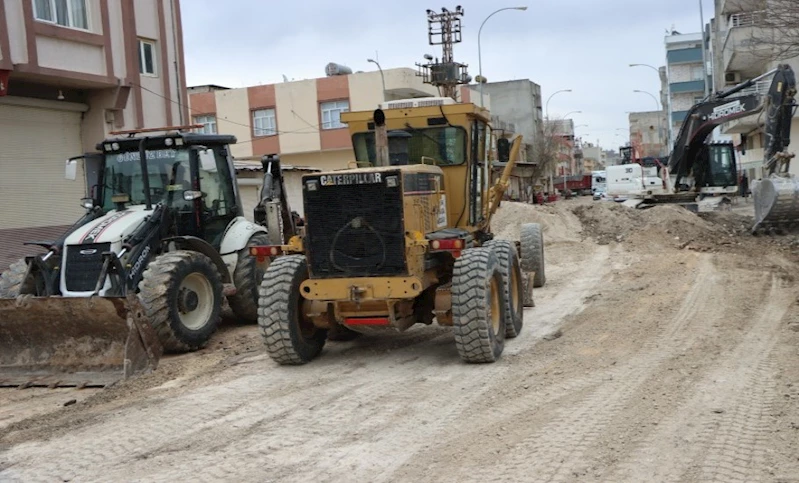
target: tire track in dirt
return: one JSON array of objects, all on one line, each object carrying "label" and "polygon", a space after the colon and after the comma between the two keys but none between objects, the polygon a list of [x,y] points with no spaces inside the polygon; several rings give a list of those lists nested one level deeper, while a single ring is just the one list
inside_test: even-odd
[{"label": "tire track in dirt", "polygon": [[[456,436],[443,446],[448,448],[462,441],[478,441],[493,433],[490,429],[500,426],[513,442],[511,447],[500,455],[483,454],[478,443],[466,445],[465,463],[458,472],[450,470],[441,474],[424,473],[435,480],[448,481],[460,481],[464,479],[511,479],[521,474],[535,481],[566,481],[575,477],[574,471],[583,467],[586,453],[595,446],[610,424],[625,408],[631,395],[656,372],[660,365],[679,351],[690,345],[697,332],[688,333],[685,329],[690,323],[708,323],[718,316],[706,301],[713,297],[718,276],[709,257],[699,259],[697,271],[678,311],[672,319],[646,342],[632,359],[609,370],[596,372],[569,382],[561,387],[567,390],[583,389],[566,398],[562,391],[554,391],[562,403],[557,410],[551,410],[539,429],[531,434],[530,428],[522,424],[540,406],[549,406],[551,401],[520,398],[511,407],[504,405],[499,411],[506,414],[500,421],[493,417],[490,423]],[[437,455],[432,455],[424,461],[436,460]]]},{"label": "tire track in dirt", "polygon": [[[706,475],[699,475],[705,456],[712,458],[714,444],[723,453],[731,452],[730,447],[745,446],[744,453],[753,454],[761,451],[763,444],[755,444],[755,439],[742,437],[747,430],[735,431],[735,421],[749,421],[753,418],[758,419],[756,425],[762,424],[769,407],[769,390],[763,385],[773,385],[773,370],[769,369],[769,353],[775,344],[780,322],[793,299],[789,290],[780,286],[780,281],[765,274],[762,282],[767,288],[763,298],[767,303],[735,349],[712,363],[714,370],[692,386],[695,393],[678,395],[684,402],[671,409],[670,415],[658,422],[657,429],[633,444],[634,451],[620,462],[607,481],[694,481],[731,481],[728,475],[715,480]],[[717,431],[729,431],[733,433],[719,443]],[[742,458],[745,466],[754,462],[751,457]],[[733,464],[733,472],[743,470],[742,466]],[[751,423],[745,422],[744,427],[748,428]],[[664,452],[664,444],[670,448]],[[732,406],[732,410],[722,409]]]},{"label": "tire track in dirt", "polygon": [[[11,465],[0,477],[27,481],[36,475],[49,480],[57,478],[128,479],[132,475],[146,479],[183,479],[188,473],[201,480],[259,478],[268,470],[271,477],[287,480],[358,478],[375,481],[389,475],[415,453],[436,447],[439,437],[463,422],[460,415],[492,388],[493,381],[503,378],[513,360],[513,353],[496,364],[482,366],[464,365],[459,362],[449,331],[422,338],[418,331],[398,336],[397,345],[408,337],[419,345],[383,355],[365,354],[369,347],[335,349],[313,364],[299,368],[277,368],[267,361],[238,366],[214,377],[211,386],[186,390],[167,385],[149,397],[112,414],[103,414],[97,421],[51,440],[18,444],[3,457]],[[594,278],[578,285],[580,294],[569,299],[558,287],[541,289],[538,294],[540,307],[557,306],[546,315],[555,326],[567,315],[582,309],[582,297],[607,271],[609,247],[599,247],[597,258],[586,252]],[[529,332],[507,346],[531,347],[539,340]],[[575,272],[581,268],[570,265],[566,271]],[[251,375],[254,369],[264,374]]]}]

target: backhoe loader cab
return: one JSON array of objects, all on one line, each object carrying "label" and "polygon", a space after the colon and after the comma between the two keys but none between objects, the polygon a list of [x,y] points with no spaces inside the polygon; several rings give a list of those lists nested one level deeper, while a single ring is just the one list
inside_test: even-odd
[{"label": "backhoe loader cab", "polygon": [[521,139],[516,139],[502,180],[492,187],[490,154],[493,139],[487,111],[472,104],[457,104],[445,97],[388,102],[375,111],[350,112],[340,115],[351,133],[355,158],[350,169],[303,176],[305,233],[281,246],[253,247],[252,254],[262,257],[280,253],[265,274],[261,289],[259,318],[268,354],[280,364],[302,364],[318,356],[328,336],[333,339],[382,330],[406,330],[416,323],[454,326],[456,345],[463,360],[470,362],[493,362],[501,355],[506,337],[516,337],[522,326],[526,274],[533,274],[536,287],[544,284],[543,241],[539,224],[523,225],[521,246],[494,238],[489,225],[519,151]]},{"label": "backhoe loader cab", "polygon": [[[37,242],[48,252],[16,262],[0,278],[0,385],[36,384],[61,385],[79,384],[100,385],[154,367],[162,349],[180,352],[203,347],[216,329],[224,295],[240,319],[254,321],[257,317],[257,287],[266,266],[249,256],[248,245],[267,244],[266,229],[244,219],[228,146],[236,142],[234,136],[206,135],[159,129],[160,134],[150,135],[148,131],[125,132],[97,144],[99,165],[85,171],[96,173],[96,179],[88,180],[90,197],[80,200],[87,212],[57,241]],[[77,157],[67,161],[66,178],[75,180]]]}]

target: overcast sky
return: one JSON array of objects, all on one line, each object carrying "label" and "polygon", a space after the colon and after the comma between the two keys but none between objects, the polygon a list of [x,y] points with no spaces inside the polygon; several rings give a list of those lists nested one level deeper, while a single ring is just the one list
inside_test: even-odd
[{"label": "overcast sky", "polygon": [[[576,125],[588,124],[577,129],[577,134],[606,148],[616,148],[627,139],[617,128],[628,129],[627,111],[655,110],[655,101],[648,95],[631,92],[635,89],[646,90],[658,97],[659,81],[656,72],[644,67],[629,68],[629,63],[645,63],[657,67],[665,63],[664,36],[672,26],[681,33],[700,32],[699,0],[505,0],[498,2],[463,0],[463,41],[455,46],[455,60],[468,64],[471,76],[478,75],[477,33],[481,23],[493,10],[508,6],[529,6],[527,11],[502,11],[486,22],[481,36],[483,73],[489,82],[527,78],[541,85],[544,101],[559,89],[572,89],[573,93],[559,93],[548,104],[552,119],[576,110],[583,113],[571,115]],[[440,57],[440,47],[428,46],[426,10],[454,9],[456,5],[432,1],[305,0],[192,0],[182,2],[188,85],[213,84],[235,87],[282,82],[282,75],[298,80],[325,76],[324,67],[329,61],[346,65],[355,70],[375,70],[365,59],[376,56],[384,69],[415,66],[426,52]],[[703,0],[705,23],[713,16],[713,0]]]}]

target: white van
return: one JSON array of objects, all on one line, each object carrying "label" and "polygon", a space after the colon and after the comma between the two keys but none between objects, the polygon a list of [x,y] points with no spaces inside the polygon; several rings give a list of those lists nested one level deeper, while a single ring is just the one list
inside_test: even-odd
[{"label": "white van", "polygon": [[[648,195],[661,194],[665,192],[662,180],[656,176],[656,172],[645,172],[641,165],[635,163],[623,165],[612,166],[606,167],[607,185],[607,196],[615,201],[624,201],[630,198],[642,198]],[[645,171],[652,171],[649,168]]]}]

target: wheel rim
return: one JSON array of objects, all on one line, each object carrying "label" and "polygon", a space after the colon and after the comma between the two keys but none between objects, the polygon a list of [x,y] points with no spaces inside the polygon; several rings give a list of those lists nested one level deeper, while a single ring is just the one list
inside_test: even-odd
[{"label": "wheel rim", "polygon": [[183,325],[192,330],[198,330],[208,323],[214,311],[214,302],[215,298],[212,285],[208,279],[200,273],[194,272],[185,277],[181,283],[178,294],[178,314]]},{"label": "wheel rim", "polygon": [[489,302],[490,306],[489,310],[492,328],[493,328],[494,334],[499,334],[500,328],[502,323],[501,316],[501,310],[499,302],[500,299],[499,294],[500,289],[495,276],[490,279],[490,298]]}]

